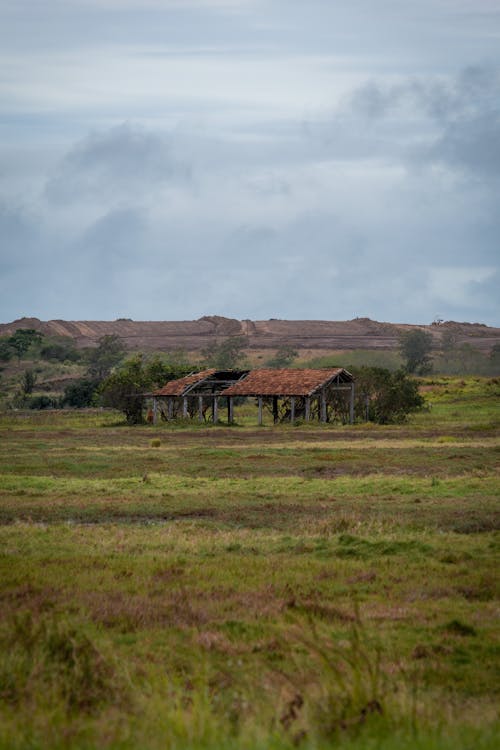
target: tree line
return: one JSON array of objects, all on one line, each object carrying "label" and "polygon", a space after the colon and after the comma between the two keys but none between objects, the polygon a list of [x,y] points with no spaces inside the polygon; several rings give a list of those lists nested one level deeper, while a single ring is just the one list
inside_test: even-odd
[{"label": "tree line", "polygon": [[[193,365],[182,353],[129,356],[120,338],[115,335],[107,335],[99,339],[96,347],[78,350],[71,339],[64,337],[48,337],[32,329],[18,329],[12,336],[0,338],[0,360],[7,361],[16,358],[18,363],[29,353],[49,362],[70,362],[85,366],[83,375],[69,383],[60,397],[34,393],[37,382],[37,372],[28,368],[22,375],[19,388],[12,401],[13,407],[38,409],[49,408],[81,408],[99,406],[115,408],[123,412],[128,423],[135,424],[141,422],[143,417],[143,395],[160,387],[169,381],[209,367],[224,370],[249,368],[245,352],[248,342],[244,336],[233,336],[211,344],[201,352],[201,359]],[[438,351],[431,334],[421,329],[413,329],[400,334],[400,352],[405,364],[398,371],[391,371],[382,367],[347,367],[356,378],[355,415],[357,419],[385,423],[404,421],[410,413],[422,408],[424,402],[418,391],[418,383],[413,376],[430,374],[437,355],[451,357],[458,345],[452,331],[445,331],[441,337]],[[298,354],[291,346],[282,346],[273,356],[263,363],[266,367],[284,368],[295,365]],[[500,344],[489,355],[493,366],[500,366]]]}]

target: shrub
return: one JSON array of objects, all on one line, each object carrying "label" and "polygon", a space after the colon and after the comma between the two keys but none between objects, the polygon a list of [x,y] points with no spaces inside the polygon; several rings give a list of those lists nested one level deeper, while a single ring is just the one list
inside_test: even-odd
[{"label": "shrub", "polygon": [[33,410],[56,409],[61,407],[60,400],[54,396],[42,395],[31,397],[25,404],[26,407]]},{"label": "shrub", "polygon": [[63,405],[78,408],[85,408],[94,405],[96,398],[96,392],[99,385],[99,381],[93,378],[83,378],[66,387],[62,401]]},{"label": "shrub", "polygon": [[355,414],[358,419],[366,419],[380,424],[399,423],[405,421],[409,414],[421,409],[425,402],[419,391],[417,381],[409,377],[403,369],[392,373],[385,368],[373,367],[363,367],[353,371],[356,379],[355,388],[356,397],[355,406]]},{"label": "shrub", "polygon": [[433,338],[430,333],[421,329],[415,329],[401,333],[400,340],[400,350],[402,355],[406,361],[406,370],[410,373],[426,374],[432,370],[432,363],[430,355],[433,345]]},{"label": "shrub", "polygon": [[40,351],[40,355],[44,360],[62,362],[66,361],[75,362],[81,360],[82,356],[80,352],[75,348],[74,344],[71,340],[67,341],[54,340],[45,344]]}]

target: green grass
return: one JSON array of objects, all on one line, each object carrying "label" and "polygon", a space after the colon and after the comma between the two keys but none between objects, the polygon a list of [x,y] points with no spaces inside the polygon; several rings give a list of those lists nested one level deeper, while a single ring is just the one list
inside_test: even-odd
[{"label": "green grass", "polygon": [[0,415],[0,748],[89,748],[207,748],[315,748],[442,750],[490,749],[498,746],[498,541],[499,435],[498,385],[494,380],[441,378],[422,382],[430,408],[402,426],[287,426],[255,428],[255,408],[249,403],[237,415],[240,427],[190,427],[186,425],[129,428],[120,423],[120,415],[103,411]]}]

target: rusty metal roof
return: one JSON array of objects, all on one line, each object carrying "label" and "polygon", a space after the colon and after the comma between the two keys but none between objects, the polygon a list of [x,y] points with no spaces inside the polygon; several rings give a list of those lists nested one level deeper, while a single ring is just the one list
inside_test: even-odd
[{"label": "rusty metal roof", "polygon": [[199,372],[191,374],[182,378],[170,381],[160,389],[157,390],[151,395],[156,396],[182,396],[187,387],[197,384],[216,372],[216,369],[209,369]]},{"label": "rusty metal roof", "polygon": [[353,376],[341,367],[324,369],[265,369],[253,370],[245,378],[223,391],[222,396],[306,396],[311,395],[322,387],[327,385],[337,377],[343,382],[352,382]]}]

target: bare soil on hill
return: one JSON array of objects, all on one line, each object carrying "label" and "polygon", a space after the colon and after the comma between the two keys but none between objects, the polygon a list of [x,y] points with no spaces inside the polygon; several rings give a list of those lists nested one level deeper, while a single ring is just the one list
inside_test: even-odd
[{"label": "bare soil on hill", "polygon": [[444,333],[452,330],[459,344],[469,343],[480,351],[487,352],[496,344],[500,343],[500,328],[491,327],[478,323],[461,323],[450,321],[428,325],[393,324],[375,321],[368,318],[358,318],[347,321],[324,321],[308,320],[296,321],[273,319],[263,321],[239,320],[217,316],[205,316],[195,321],[135,321],[123,318],[112,321],[66,321],[62,320],[42,321],[37,318],[22,318],[9,323],[0,324],[0,336],[11,335],[17,328],[33,328],[47,335],[60,335],[72,338],[78,347],[94,346],[103,335],[118,335],[129,349],[145,351],[164,350],[181,350],[197,352],[230,336],[244,336],[247,341],[247,348],[254,352],[288,346],[301,350],[351,350],[356,349],[397,350],[401,331],[417,328],[431,332],[437,345]]}]

